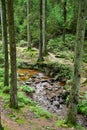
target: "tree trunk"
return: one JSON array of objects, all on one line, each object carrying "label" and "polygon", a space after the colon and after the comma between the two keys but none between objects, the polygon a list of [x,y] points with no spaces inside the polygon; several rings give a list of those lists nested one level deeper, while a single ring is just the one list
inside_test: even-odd
[{"label": "tree trunk", "polygon": [[31,48],[31,40],[30,27],[30,0],[27,0],[27,40],[28,44],[27,45],[28,49]]},{"label": "tree trunk", "polygon": [[66,29],[65,25],[66,27],[66,21],[67,9],[66,11],[67,0],[64,0],[63,5],[63,16],[64,20],[63,33],[63,41],[65,44],[65,39]]},{"label": "tree trunk", "polygon": [[3,39],[4,53],[5,59],[4,57],[5,61],[5,67],[4,80],[4,86],[8,86],[9,84],[9,70],[8,57],[8,47],[7,34],[7,27],[6,14],[6,4],[5,0],[1,0],[2,8],[2,28],[3,32],[2,30],[3,35],[2,33],[3,38],[1,39]]},{"label": "tree trunk", "polygon": [[67,122],[69,123],[76,124],[77,118],[76,119],[77,115],[77,107],[79,95],[80,84],[81,72],[82,57],[83,47],[84,40],[85,30],[86,15],[87,1],[85,0],[79,0],[79,10],[78,15],[77,28],[76,43],[75,48],[75,52],[74,67],[74,73],[72,85],[70,96],[70,101],[69,108],[67,116]]},{"label": "tree trunk", "polygon": [[16,62],[16,47],[15,38],[14,23],[14,19],[13,4],[13,0],[7,0],[7,4],[8,14],[8,19],[9,33],[10,48],[10,57],[11,71],[11,79],[10,83],[11,87],[10,94],[10,107],[17,108],[18,108],[17,92],[17,77]]},{"label": "tree trunk", "polygon": [[0,102],[0,130],[4,130],[2,126],[1,119],[1,100]]},{"label": "tree trunk", "polygon": [[47,0],[43,0],[42,2],[44,3],[42,3],[43,7],[43,54],[46,55],[47,51],[47,50],[46,46],[47,48],[46,41],[46,16],[47,4]]},{"label": "tree trunk", "polygon": [[[2,31],[1,29],[2,33],[2,42],[3,44],[4,42],[3,36],[4,38],[3,33],[3,29],[2,24],[3,26],[2,15],[2,8],[0,4],[0,12],[1,18],[0,16],[1,20],[1,27]],[[2,44],[2,50],[4,53],[4,45]]]},{"label": "tree trunk", "polygon": [[43,59],[42,48],[43,48],[42,35],[42,0],[39,0],[39,30],[40,28],[39,32],[40,30],[39,37],[39,56],[38,61],[42,61]]}]

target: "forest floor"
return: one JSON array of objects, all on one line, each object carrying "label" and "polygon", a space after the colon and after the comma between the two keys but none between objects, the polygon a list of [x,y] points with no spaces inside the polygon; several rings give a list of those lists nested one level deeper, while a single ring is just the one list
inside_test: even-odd
[{"label": "forest floor", "polygon": [[20,113],[20,114],[15,113],[17,112],[13,112],[18,119],[21,118],[20,121],[18,121],[9,116],[8,112],[9,113],[11,114],[12,112],[12,110],[8,109],[8,110],[4,108],[4,110],[2,112],[2,125],[3,125],[5,129],[3,130],[76,130],[72,127],[73,128],[64,128],[56,126],[56,123],[57,119],[55,118],[50,119],[36,118],[35,117],[33,113],[28,110],[30,109],[26,109],[25,112],[26,113],[21,113],[22,111]]},{"label": "forest floor", "polygon": [[[40,118],[35,117],[34,113],[30,111],[28,107],[27,106],[24,108],[19,109],[21,110],[16,110],[16,111],[8,107],[4,107],[5,105],[5,101],[2,101],[2,105],[1,103],[2,109],[1,115],[2,119],[2,125],[3,125],[5,129],[3,130],[80,130],[79,128],[76,128],[76,129],[73,127],[69,128],[65,126],[65,128],[61,127],[56,125],[58,119],[59,121],[60,119],[60,117],[54,116],[54,117],[50,119]],[[31,63],[35,63],[37,60],[37,55],[32,53],[33,54],[29,54],[28,50],[26,53],[26,48],[20,47],[17,48],[17,53],[18,63],[21,62],[26,61],[24,62]],[[58,58],[56,58],[54,54],[50,53],[49,53],[48,57],[45,58],[45,61],[57,62],[69,64],[73,65],[73,61]],[[83,77],[81,81],[82,82],[83,82],[87,79],[85,78],[87,75],[85,71],[83,73]],[[67,110],[65,106],[64,110],[65,109],[62,113],[62,117],[65,118],[66,116],[66,112],[64,114],[64,111],[68,111]],[[87,86],[82,86],[81,89],[81,91],[87,91]],[[83,67],[86,71],[87,69],[87,64],[85,64],[84,63]],[[80,118],[83,122],[84,121],[83,117],[80,115],[79,116],[79,120]],[[83,128],[82,128],[80,129],[83,130],[87,130]]]}]

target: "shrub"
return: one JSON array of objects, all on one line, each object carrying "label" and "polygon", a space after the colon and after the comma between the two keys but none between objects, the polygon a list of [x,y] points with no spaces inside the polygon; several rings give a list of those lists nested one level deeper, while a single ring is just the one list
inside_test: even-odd
[{"label": "shrub", "polygon": [[79,101],[78,106],[78,113],[84,114],[87,115],[87,92],[86,92],[82,100]]},{"label": "shrub", "polygon": [[64,64],[54,63],[50,63],[47,65],[49,69],[49,74],[53,74],[51,75],[54,76],[56,80],[67,79],[71,79],[72,75],[72,70],[70,66],[70,65],[65,64],[64,66]]},{"label": "shrub", "polygon": [[54,39],[50,39],[48,43],[48,51],[54,52],[55,54],[59,52],[60,50],[63,51],[67,51],[68,50],[73,51],[74,50],[75,40],[75,36],[70,34],[66,34],[66,40],[65,44],[62,40],[62,36],[59,37]]}]

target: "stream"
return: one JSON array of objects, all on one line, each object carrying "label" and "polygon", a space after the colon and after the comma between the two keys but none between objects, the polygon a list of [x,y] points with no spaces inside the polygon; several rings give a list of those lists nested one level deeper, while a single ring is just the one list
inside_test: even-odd
[{"label": "stream", "polygon": [[64,107],[63,107],[65,103],[67,95],[68,94],[64,88],[64,84],[60,82],[55,80],[55,79],[45,75],[45,74],[41,72],[36,70],[26,69],[18,69],[18,83],[21,85],[31,86],[35,88],[35,94],[34,92],[32,98],[40,105],[45,109],[48,110],[53,113],[57,113],[61,115],[62,109],[64,109]]},{"label": "stream", "polygon": [[[26,87],[30,87],[30,86],[35,88],[35,92],[31,95],[28,96],[30,97],[34,100],[41,106],[46,110],[51,111],[49,112],[55,113],[61,117],[62,118],[66,117],[67,108],[66,105],[66,101],[67,95],[70,93],[66,91],[64,87],[65,84],[62,82],[60,82],[56,80],[52,77],[47,76],[46,74],[37,70],[29,69],[18,69],[17,72],[18,84],[21,85],[26,85]],[[78,121],[80,124],[86,128],[87,128],[87,116],[83,115],[79,114],[81,115],[78,115]]]}]

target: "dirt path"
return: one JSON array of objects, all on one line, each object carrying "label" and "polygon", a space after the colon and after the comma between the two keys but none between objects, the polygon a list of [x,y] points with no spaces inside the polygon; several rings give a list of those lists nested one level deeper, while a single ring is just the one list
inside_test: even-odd
[{"label": "dirt path", "polygon": [[[76,130],[73,128],[62,128],[58,127],[54,124],[56,124],[56,120],[58,119],[49,119],[37,118],[33,115],[35,114],[31,112],[27,109],[23,112],[24,111],[20,112],[20,114],[15,112],[15,111],[9,108],[7,108],[7,109],[3,107],[3,104],[2,106],[2,112],[1,114],[2,124],[4,128],[4,130]],[[12,113],[19,117],[21,118],[19,119],[21,119],[25,122],[21,122],[19,123],[15,121],[15,120],[10,117],[9,117],[8,113]]]},{"label": "dirt path", "polygon": [[27,124],[25,125],[19,124],[10,119],[4,114],[3,113],[2,119],[2,123],[5,128],[5,130],[76,130],[73,128],[63,128],[59,127],[59,128],[52,125],[52,120],[51,122],[49,121],[43,121],[45,120],[41,121],[40,119],[36,119],[32,120]]}]

